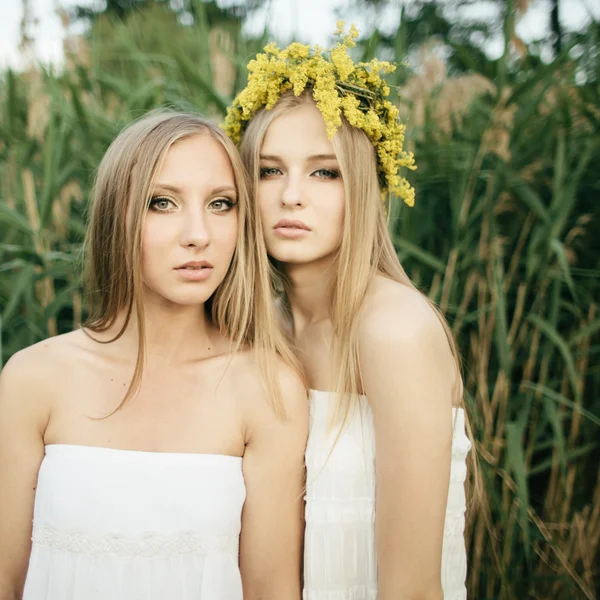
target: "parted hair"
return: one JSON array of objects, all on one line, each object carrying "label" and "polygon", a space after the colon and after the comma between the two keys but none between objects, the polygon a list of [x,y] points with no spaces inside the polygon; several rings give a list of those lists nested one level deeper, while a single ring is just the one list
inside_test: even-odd
[{"label": "parted hair", "polygon": [[100,163],[93,187],[84,252],[85,278],[89,302],[89,316],[83,326],[89,335],[106,331],[113,327],[120,316],[124,316],[123,325],[110,342],[121,337],[135,314],[138,333],[138,348],[136,364],[132,381],[120,407],[136,393],[141,381],[145,356],[144,304],[142,274],[142,236],[145,219],[155,183],[167,153],[173,144],[193,136],[209,136],[222,145],[231,163],[238,195],[238,237],[232,261],[224,279],[204,307],[208,316],[224,336],[232,342],[234,351],[240,348],[253,348],[276,412],[283,415],[283,406],[275,364],[276,355],[293,368],[298,369],[298,362],[278,326],[274,308],[271,301],[271,283],[261,227],[256,208],[250,201],[247,176],[236,147],[216,125],[197,115],[158,109],[146,115],[124,129],[111,144]]}]

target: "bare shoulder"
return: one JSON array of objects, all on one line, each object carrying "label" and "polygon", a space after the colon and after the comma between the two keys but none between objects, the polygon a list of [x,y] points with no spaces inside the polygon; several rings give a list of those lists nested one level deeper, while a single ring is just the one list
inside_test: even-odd
[{"label": "bare shoulder", "polygon": [[419,291],[406,285],[378,276],[373,283],[362,311],[359,326],[360,345],[379,344],[387,342],[409,351],[415,344],[420,346],[433,344],[441,350],[450,351],[448,339],[441,320],[429,302]]},{"label": "bare shoulder", "polygon": [[360,364],[367,396],[371,404],[381,397],[393,398],[403,397],[406,404],[410,402],[407,396],[410,388],[410,397],[416,400],[425,385],[436,390],[436,394],[444,403],[451,398],[456,380],[456,362],[442,321],[432,306],[420,292],[406,285],[377,276],[370,290],[361,314],[358,333]]},{"label": "bare shoulder", "polygon": [[[245,403],[250,404],[249,409],[259,415],[274,413],[271,394],[260,365],[258,354],[256,350],[242,350],[235,354],[228,369],[235,386],[245,398]],[[299,374],[279,356],[274,356],[270,366],[275,382],[279,387],[283,409],[290,419],[308,412],[307,390]]]},{"label": "bare shoulder", "polygon": [[78,335],[85,335],[81,332],[74,332],[41,341],[14,354],[0,372],[0,414],[12,423],[27,421],[35,424],[41,434],[48,421],[53,403],[60,385],[68,374],[78,343]]},{"label": "bare shoulder", "polygon": [[23,379],[31,381],[57,375],[56,369],[67,365],[81,347],[85,334],[81,331],[75,331],[70,333],[48,338],[21,350],[13,355],[2,370],[2,377],[14,379]]},{"label": "bare shoulder", "polygon": [[298,372],[290,366],[284,362],[282,358],[277,357],[275,361],[275,368],[278,378],[281,391],[284,408],[291,416],[301,414],[303,415],[308,414],[308,391]]},{"label": "bare shoulder", "polygon": [[73,361],[85,346],[85,335],[81,330],[46,339],[15,353],[5,365],[0,374],[0,394],[3,398],[16,392],[37,397],[45,397],[51,395],[54,387],[60,384],[61,380],[73,369]]}]

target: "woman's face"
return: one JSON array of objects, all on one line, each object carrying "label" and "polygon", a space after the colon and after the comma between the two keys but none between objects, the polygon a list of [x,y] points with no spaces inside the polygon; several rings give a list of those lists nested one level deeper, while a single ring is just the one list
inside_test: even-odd
[{"label": "woman's face", "polygon": [[292,264],[303,264],[327,261],[334,257],[341,243],[345,209],[345,193],[338,163],[331,141],[327,137],[324,120],[316,105],[311,102],[288,111],[275,119],[267,130],[260,153],[260,182],[257,196],[268,254],[280,262]]},{"label": "woman's face", "polygon": [[200,304],[208,300],[223,280],[229,268],[236,246],[238,226],[237,194],[233,170],[228,155],[222,145],[208,134],[198,134],[175,143],[169,150],[157,178],[144,224],[142,244],[142,271],[146,294],[180,305]]}]

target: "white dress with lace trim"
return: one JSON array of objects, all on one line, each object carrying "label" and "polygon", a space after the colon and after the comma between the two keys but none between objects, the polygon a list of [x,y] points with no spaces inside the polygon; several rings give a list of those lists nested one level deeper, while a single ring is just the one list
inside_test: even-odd
[{"label": "white dress with lace trim", "polygon": [[[328,427],[334,396],[326,392],[310,390],[310,431],[306,454],[307,477],[304,576],[303,600],[377,600],[377,565],[375,545],[375,441],[372,414],[366,397],[361,396],[359,407],[349,417],[348,423],[333,447],[337,432],[330,432]],[[466,457],[472,445],[465,433],[464,412],[460,409],[453,409],[454,431],[452,449],[451,473],[442,552],[442,584],[445,600],[465,600],[467,596],[465,584],[467,563],[464,536]]]},{"label": "white dress with lace trim", "polygon": [[245,493],[241,458],[221,455],[142,452],[73,445],[49,445],[40,469],[36,493],[31,553],[23,600],[243,600],[242,587],[238,563],[239,538]]}]

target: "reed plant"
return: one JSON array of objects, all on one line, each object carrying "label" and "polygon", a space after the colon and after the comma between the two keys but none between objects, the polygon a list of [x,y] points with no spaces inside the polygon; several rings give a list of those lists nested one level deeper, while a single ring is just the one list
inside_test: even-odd
[{"label": "reed plant", "polygon": [[[473,598],[595,598],[600,520],[600,480],[598,471],[600,411],[600,374],[598,363],[600,320],[600,258],[591,250],[600,231],[594,197],[599,187],[595,172],[600,165],[599,106],[590,102],[567,74],[554,72],[549,82],[539,75],[519,86],[499,90],[492,81],[470,75],[447,79],[442,64],[432,55],[429,73],[436,72],[435,85],[409,80],[403,91],[407,112],[415,117],[410,137],[420,166],[414,178],[419,200],[414,210],[397,209],[391,223],[400,256],[408,269],[449,318],[463,354],[467,406],[475,427],[483,485],[469,528],[470,552],[469,587]],[[468,103],[454,102],[452,96],[471,99]],[[418,121],[416,107],[424,107]]]}]

